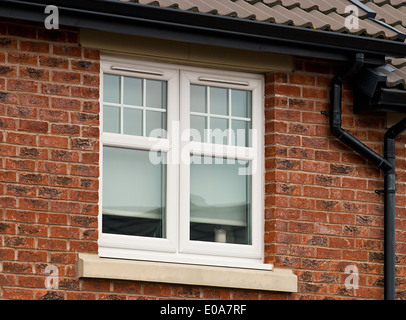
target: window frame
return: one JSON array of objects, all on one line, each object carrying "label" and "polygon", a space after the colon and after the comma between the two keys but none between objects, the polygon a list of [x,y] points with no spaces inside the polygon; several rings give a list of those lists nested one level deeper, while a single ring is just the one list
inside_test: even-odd
[{"label": "window frame", "polygon": [[[106,54],[102,54],[100,76],[100,107],[101,111],[100,136],[101,145],[100,156],[100,168],[103,168],[103,146],[112,146],[143,150],[151,150],[167,152],[167,175],[166,238],[153,238],[134,236],[106,234],[102,232],[102,192],[103,184],[102,169],[100,174],[99,221],[99,257],[145,260],[180,263],[263,269],[270,270],[272,265],[263,263],[264,253],[264,182],[263,155],[264,123],[263,119],[264,105],[264,75],[243,72],[229,71],[157,62]],[[199,154],[215,156],[234,157],[238,159],[254,161],[256,170],[252,177],[251,217],[252,241],[250,245],[196,241],[189,240],[190,206],[190,187],[189,174],[190,166],[182,162],[182,152],[191,152]],[[103,73],[167,81],[167,139],[152,138],[103,132]],[[196,142],[182,137],[182,133],[189,129],[190,121],[190,83],[252,91],[252,112],[251,116],[252,128],[256,130],[250,147],[230,146]]]},{"label": "window frame", "polygon": [[[255,170],[251,180],[251,219],[252,245],[246,245],[197,241],[190,240],[190,166],[184,162],[180,163],[180,230],[184,230],[180,234],[180,252],[187,253],[196,252],[202,254],[246,258],[262,258],[263,229],[259,212],[262,212],[262,207],[257,205],[261,203],[262,185],[261,170]],[[181,132],[186,132],[190,127],[190,85],[195,84],[232,89],[244,89],[252,92],[252,111],[251,118],[252,128],[260,127],[261,118],[258,109],[253,106],[261,106],[262,89],[260,77],[241,73],[194,68],[193,70],[180,70],[180,122]],[[252,143],[251,147],[234,146],[192,141],[188,139],[181,139],[181,150],[196,155],[219,157],[230,159],[254,161],[257,168],[262,168],[261,158],[258,154],[262,144],[262,133],[252,135]],[[242,79],[241,84],[237,83],[236,79]],[[201,79],[211,79],[210,81]]]},{"label": "window frame", "polygon": [[[178,96],[176,95],[167,98],[167,137],[164,139],[114,133],[103,132],[103,74],[105,73],[133,77],[145,77],[144,72],[137,72],[121,70],[113,70],[112,68],[128,69],[128,59],[109,57],[101,60],[100,89],[100,139],[101,143],[100,156],[100,167],[103,168],[103,147],[106,146],[126,148],[135,150],[158,151],[166,152],[169,160],[173,158],[173,154],[178,152],[176,145],[172,146],[170,139],[173,128],[172,124],[174,120],[178,119]],[[176,218],[176,213],[174,209],[177,205],[176,201],[177,195],[173,189],[169,188],[170,185],[178,185],[178,179],[177,166],[167,161],[166,178],[166,188],[167,192],[166,199],[166,238],[156,238],[111,234],[102,233],[102,210],[103,176],[101,172],[100,177],[100,183],[99,192],[100,196],[99,207],[99,251],[102,256],[115,256],[114,251],[121,250],[141,250],[171,252],[176,252],[176,239],[175,235],[177,231]],[[130,69],[142,71],[150,71],[148,79],[167,81],[167,90],[178,91],[178,73],[176,69],[163,68],[165,66],[137,64],[131,59]],[[117,254],[126,258],[127,254]],[[154,72],[158,74],[151,74]]]}]

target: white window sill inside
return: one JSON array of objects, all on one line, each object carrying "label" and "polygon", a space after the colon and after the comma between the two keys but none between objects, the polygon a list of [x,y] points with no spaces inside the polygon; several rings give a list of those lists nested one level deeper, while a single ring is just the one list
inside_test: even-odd
[{"label": "white window sill inside", "polygon": [[101,258],[96,254],[79,254],[78,265],[78,274],[80,278],[94,278],[127,280],[178,284],[221,287],[257,290],[287,292],[297,292],[297,277],[291,270],[279,268],[273,268],[271,271],[224,267],[193,265],[177,263],[168,263],[134,260],[115,259],[107,258]]}]

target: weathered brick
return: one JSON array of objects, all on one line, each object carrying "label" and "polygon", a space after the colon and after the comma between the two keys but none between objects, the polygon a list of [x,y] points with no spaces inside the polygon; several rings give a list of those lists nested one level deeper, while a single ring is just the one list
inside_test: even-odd
[{"label": "weathered brick", "polygon": [[17,39],[13,38],[4,37],[0,37],[0,49],[17,49]]},{"label": "weathered brick", "polygon": [[[265,130],[264,215],[264,262],[295,270],[299,283],[299,292],[292,294],[221,288],[110,280],[77,279],[77,252],[97,253],[99,231],[100,121],[99,87],[100,50],[80,47],[78,29],[64,27],[56,32],[45,30],[43,24],[12,22],[0,22],[0,156],[0,217],[0,239],[4,247],[0,249],[2,267],[0,299],[155,299],[159,298],[262,299],[341,299],[382,297],[383,230],[383,200],[373,191],[382,188],[383,174],[331,135],[327,116],[319,112],[330,109],[329,92],[332,73],[341,70],[341,65],[318,59],[294,59],[294,71],[265,74],[265,112],[263,117]],[[380,116],[353,115],[352,106],[353,90],[346,84],[343,91],[343,127],[382,154],[385,120]],[[406,274],[402,258],[406,251],[406,223],[402,217],[406,211],[403,207],[406,201],[403,171],[406,167],[404,145],[406,141],[403,137],[397,143],[397,274],[400,287]],[[345,289],[345,266],[356,263],[363,277],[357,292]],[[44,289],[45,269],[48,264],[57,264],[61,279],[59,290]]]},{"label": "weathered brick", "polygon": [[45,69],[36,68],[30,67],[20,67],[20,76],[21,78],[25,78],[37,80],[49,80],[49,71]]},{"label": "weathered brick", "polygon": [[43,121],[25,120],[19,120],[19,129],[25,131],[29,131],[45,133],[48,132],[48,122]]},{"label": "weathered brick", "polygon": [[18,91],[37,92],[38,90],[38,86],[37,82],[29,80],[21,80],[9,79],[7,83],[7,90],[12,91]]},{"label": "weathered brick", "polygon": [[11,51],[7,53],[8,62],[11,63],[26,64],[33,65],[37,65],[38,58],[36,54],[35,54],[16,52]]},{"label": "weathered brick", "polygon": [[50,45],[49,44],[45,42],[29,41],[21,41],[20,43],[20,47],[22,51],[35,52],[48,53],[50,49]]}]

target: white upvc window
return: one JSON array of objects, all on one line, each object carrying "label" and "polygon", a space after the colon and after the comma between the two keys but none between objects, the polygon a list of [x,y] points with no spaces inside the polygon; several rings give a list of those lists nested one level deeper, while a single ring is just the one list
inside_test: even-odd
[{"label": "white upvc window", "polygon": [[263,263],[263,135],[263,76],[261,75],[143,61],[127,58],[103,55],[101,66],[101,167],[99,231],[99,255],[103,257],[266,269],[272,266]]}]

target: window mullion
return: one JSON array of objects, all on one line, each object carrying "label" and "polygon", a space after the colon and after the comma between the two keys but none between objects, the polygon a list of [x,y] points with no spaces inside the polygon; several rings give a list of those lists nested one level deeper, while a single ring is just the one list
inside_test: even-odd
[{"label": "window mullion", "polygon": [[210,143],[211,141],[211,123],[210,119],[211,119],[210,115],[211,111],[210,92],[210,88],[212,87],[207,86],[206,98],[207,102],[207,131],[206,135],[207,143]]},{"label": "window mullion", "polygon": [[144,137],[146,136],[146,79],[143,79],[143,98],[142,102],[143,108],[142,114],[143,114],[142,124],[143,128],[142,132]]},{"label": "window mullion", "polygon": [[120,76],[120,133],[123,134],[124,132],[124,106],[123,108],[124,100],[124,77],[122,76]]},{"label": "window mullion", "polygon": [[228,95],[228,130],[227,134],[228,138],[228,142],[227,145],[231,145],[232,129],[231,112],[231,89],[227,89]]}]

